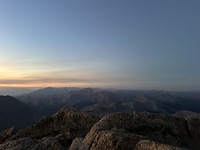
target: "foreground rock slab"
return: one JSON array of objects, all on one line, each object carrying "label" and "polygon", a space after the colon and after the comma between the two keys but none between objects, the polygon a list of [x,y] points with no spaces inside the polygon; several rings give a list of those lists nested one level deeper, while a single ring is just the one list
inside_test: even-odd
[{"label": "foreground rock slab", "polygon": [[105,117],[95,124],[85,138],[81,139],[81,138],[74,139],[69,149],[72,150],[87,150],[104,149],[121,150],[125,149],[129,150],[137,149],[135,150],[144,149],[155,149],[172,150],[177,149],[175,150],[184,149],[200,149],[200,144],[196,144],[200,141],[199,134],[195,134],[188,129],[188,122],[183,118],[174,117],[170,116],[162,115],[158,115],[146,113],[136,113],[132,114],[124,113],[114,113]]},{"label": "foreground rock slab", "polygon": [[[71,144],[72,140],[77,137],[83,137],[89,132],[91,128],[99,119],[99,118],[89,114],[88,113],[80,112],[78,110],[71,108],[61,108],[57,113],[50,117],[45,117],[42,119],[36,124],[20,131],[10,138],[6,140],[8,141],[0,145],[0,149],[8,149],[12,148],[17,150],[26,149],[39,149],[37,150],[49,149],[50,147],[55,150],[64,148],[68,148]],[[52,142],[56,144],[52,147]],[[53,147],[56,145],[57,145],[57,148]]]},{"label": "foreground rock slab", "polygon": [[[11,137],[5,138],[6,141],[0,144],[0,150],[67,150],[65,149],[74,150],[145,150],[181,150],[185,149],[198,150],[200,149],[200,119],[196,118],[185,119],[181,117],[144,113],[113,113],[99,120],[99,118],[84,112],[80,112],[72,108],[63,108],[52,116],[44,118],[34,125],[18,132]],[[7,133],[12,133],[10,128]]]}]

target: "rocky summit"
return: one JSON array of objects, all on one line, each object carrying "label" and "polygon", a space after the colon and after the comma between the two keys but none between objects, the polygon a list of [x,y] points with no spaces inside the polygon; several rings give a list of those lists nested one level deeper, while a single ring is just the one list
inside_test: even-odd
[{"label": "rocky summit", "polygon": [[70,149],[81,149],[79,150],[88,149],[133,149],[188,149],[186,148],[193,149],[200,149],[198,142],[200,142],[199,137],[200,134],[196,135],[193,133],[194,127],[189,127],[195,122],[187,122],[185,119],[172,117],[171,116],[150,114],[146,113],[137,113],[133,114],[123,113],[115,113],[105,117],[95,124],[85,138],[81,139],[75,139],[71,145]]},{"label": "rocky summit", "polygon": [[[99,118],[86,113],[77,111],[76,109],[70,108],[61,108],[57,113],[52,116],[48,117],[45,117],[39,121],[39,122],[32,126],[20,131],[10,138],[8,142],[4,144],[3,149],[6,149],[5,144],[11,145],[10,144],[10,142],[21,143],[20,145],[24,145],[26,147],[19,148],[22,149],[27,149],[26,146],[28,143],[33,143],[29,147],[29,149],[34,149],[35,145],[36,146],[42,142],[44,146],[45,145],[48,145],[53,142],[48,143],[49,139],[51,142],[52,140],[57,143],[60,143],[61,146],[66,147],[70,146],[71,143],[74,138],[79,137],[83,137],[88,133],[90,129],[93,125],[95,123],[99,120]],[[2,147],[1,145],[0,148]]]},{"label": "rocky summit", "polygon": [[34,125],[20,131],[10,137],[9,135],[0,145],[0,150],[63,150],[67,149],[72,150],[97,150],[101,149],[116,150],[156,150],[175,150],[190,149],[195,150],[200,149],[200,120],[197,118],[185,119],[181,117],[144,113],[113,113],[99,120],[99,118],[87,113],[78,111],[78,110],[71,108],[62,108],[57,113],[52,116],[44,118]]}]

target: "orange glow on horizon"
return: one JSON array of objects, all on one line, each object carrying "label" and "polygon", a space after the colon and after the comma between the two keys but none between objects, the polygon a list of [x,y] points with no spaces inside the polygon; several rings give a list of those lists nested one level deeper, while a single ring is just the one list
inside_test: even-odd
[{"label": "orange glow on horizon", "polygon": [[31,70],[27,69],[21,70],[11,66],[5,67],[0,66],[0,87],[7,87],[28,88],[33,88],[54,87],[100,87],[98,88],[110,87],[112,84],[115,88],[116,87],[120,84],[114,82],[119,81],[119,80],[112,77],[107,77],[99,73],[92,74],[86,70],[74,70],[76,71],[70,70],[36,70]]},{"label": "orange glow on horizon", "polygon": [[35,83],[31,84],[8,84],[10,85],[6,84],[0,84],[0,87],[13,87],[28,88],[35,88],[50,87],[84,87],[88,86],[88,85],[81,83]]},{"label": "orange glow on horizon", "polygon": [[0,87],[20,87],[24,88],[41,87],[77,87],[92,86],[92,82],[90,85],[90,83],[88,84],[86,80],[81,81],[77,80],[80,77],[75,77],[69,76],[69,73],[63,73],[63,75],[55,72],[52,73],[51,71],[47,72],[39,70],[16,70],[15,68],[9,67],[2,67],[1,65],[0,70]]}]

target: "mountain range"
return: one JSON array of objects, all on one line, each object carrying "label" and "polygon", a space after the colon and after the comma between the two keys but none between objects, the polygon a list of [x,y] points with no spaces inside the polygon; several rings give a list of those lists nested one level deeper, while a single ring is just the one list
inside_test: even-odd
[{"label": "mountain range", "polygon": [[79,109],[79,110],[88,112],[101,117],[107,115],[112,112],[134,112],[132,111],[141,112],[148,112],[164,114],[172,114],[178,111],[182,110],[186,110],[196,112],[200,111],[200,91],[182,92],[159,91],[153,90],[118,90],[104,89],[82,88],[46,88],[44,89],[40,89],[36,91],[27,94],[16,96],[16,98],[41,112],[44,115],[50,115],[56,112],[61,108],[66,106],[69,107],[73,107]]},{"label": "mountain range", "polygon": [[15,98],[10,96],[0,96],[0,150],[41,150],[45,149],[52,150],[62,150],[66,149],[75,150],[110,149],[132,149],[136,150],[145,149],[152,149],[174,150],[189,149],[196,150],[200,149],[200,128],[200,91],[181,92],[167,91],[145,90],[122,90],[104,89],[82,88],[46,88],[34,91],[30,93],[17,96]]}]

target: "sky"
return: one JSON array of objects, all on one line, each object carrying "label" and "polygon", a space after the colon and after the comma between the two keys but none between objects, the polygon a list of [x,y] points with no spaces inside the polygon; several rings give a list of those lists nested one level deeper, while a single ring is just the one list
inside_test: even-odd
[{"label": "sky", "polygon": [[148,89],[171,90],[200,90],[200,0],[16,0],[0,0],[0,88],[7,87],[35,88],[50,87],[93,87],[108,88],[131,89]]}]

